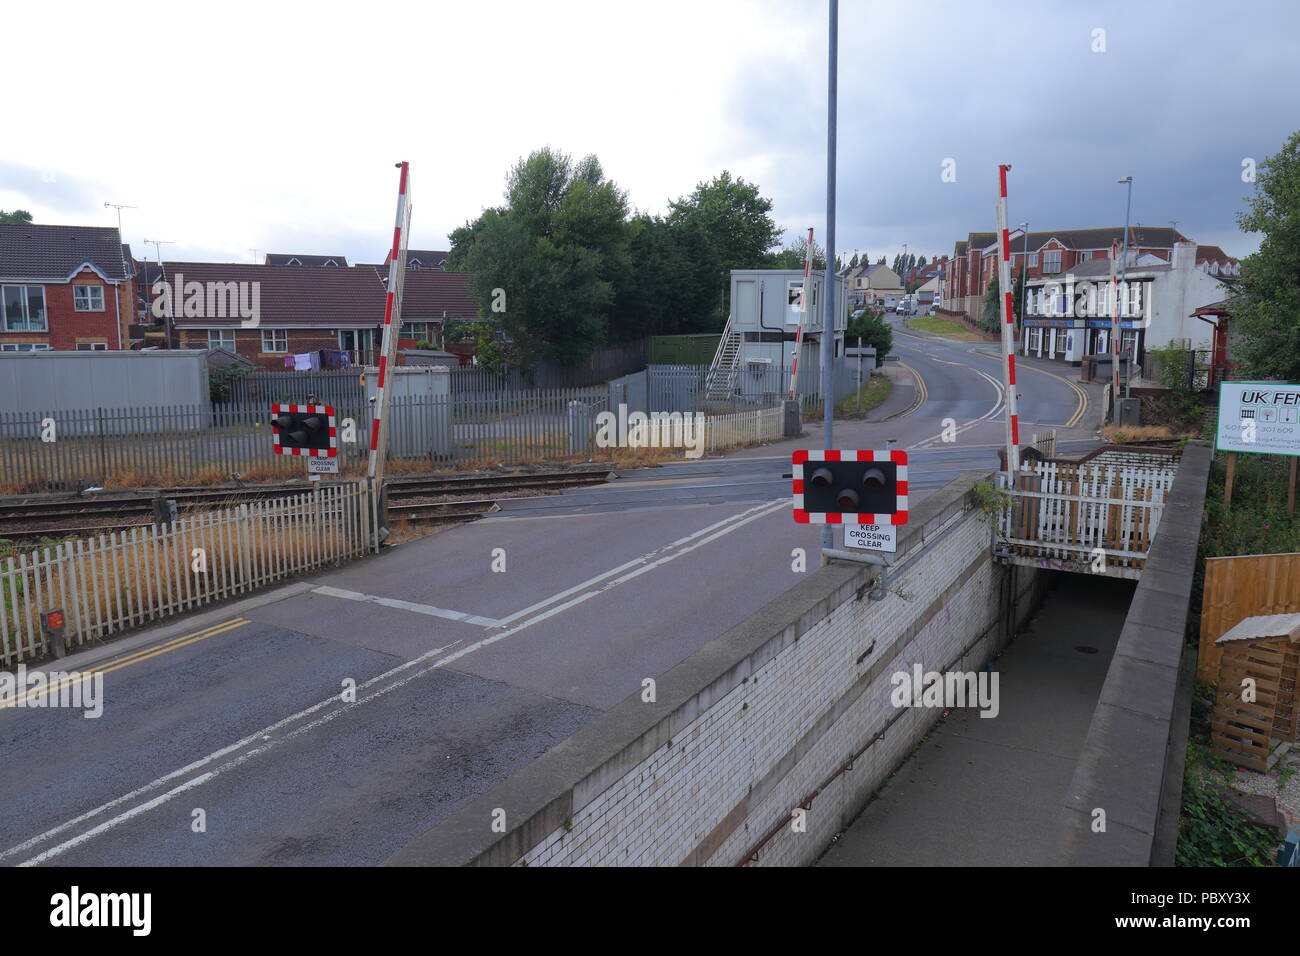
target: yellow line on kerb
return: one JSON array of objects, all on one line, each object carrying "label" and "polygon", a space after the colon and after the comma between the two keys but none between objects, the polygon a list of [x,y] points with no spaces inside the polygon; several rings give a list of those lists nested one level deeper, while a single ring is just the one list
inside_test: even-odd
[{"label": "yellow line on kerb", "polygon": [[244,626],[252,622],[242,618],[237,618],[171,640],[109,661],[103,666],[67,677],[38,691],[31,691],[1,705],[0,710],[13,707],[28,700],[34,700],[68,686],[88,680],[96,674],[104,674],[181,648]]},{"label": "yellow line on kerb", "polygon": [[900,360],[897,362],[913,376],[918,388],[918,399],[911,408],[898,417],[903,418],[914,413],[922,407],[928,399],[928,390],[924,380],[917,370]]}]

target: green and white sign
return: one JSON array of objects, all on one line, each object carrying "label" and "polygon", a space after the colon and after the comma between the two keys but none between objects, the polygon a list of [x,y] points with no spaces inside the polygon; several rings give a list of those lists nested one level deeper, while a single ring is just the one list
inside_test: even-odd
[{"label": "green and white sign", "polygon": [[1287,455],[1300,455],[1300,384],[1224,382],[1220,387],[1218,425],[1216,448],[1224,451]]}]

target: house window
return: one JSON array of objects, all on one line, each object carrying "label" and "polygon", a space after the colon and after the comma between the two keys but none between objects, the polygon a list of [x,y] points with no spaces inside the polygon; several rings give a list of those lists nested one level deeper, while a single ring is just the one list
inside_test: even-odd
[{"label": "house window", "polygon": [[47,344],[35,343],[30,344],[24,343],[7,343],[0,346],[0,351],[20,352],[37,351],[46,351],[51,350],[51,346]]},{"label": "house window", "polygon": [[1029,267],[1033,268],[1038,266],[1038,253],[1029,253]]},{"label": "house window", "polygon": [[[287,332],[283,330],[263,329],[261,333],[261,352],[266,353],[287,353]],[[233,342],[231,347],[233,351]]]},{"label": "house window", "polygon": [[1127,314],[1132,317],[1140,317],[1142,314],[1143,303],[1142,302],[1142,290],[1143,284],[1138,282],[1133,282],[1129,284]]},{"label": "house window", "polygon": [[1043,329],[1039,327],[1034,327],[1029,329],[1029,348],[1033,351],[1038,351],[1041,349]]},{"label": "house window", "polygon": [[405,339],[429,340],[429,327],[428,323],[403,323],[399,337]]},{"label": "house window", "polygon": [[0,292],[0,327],[8,331],[47,331],[44,291],[42,286],[5,285]]},{"label": "house window", "polygon": [[1061,250],[1052,250],[1044,253],[1043,260],[1043,271],[1048,274],[1055,274],[1061,271]]},{"label": "house window", "polygon": [[222,348],[232,352],[235,352],[235,333],[233,329],[208,329],[207,335],[208,348]]},{"label": "house window", "polygon": [[76,350],[81,351],[92,351],[107,350],[107,344],[102,342],[96,342],[94,343],[78,343],[76,346]]},{"label": "house window", "polygon": [[92,311],[97,312],[104,311],[104,290],[101,286],[73,285],[75,311],[84,312]]}]

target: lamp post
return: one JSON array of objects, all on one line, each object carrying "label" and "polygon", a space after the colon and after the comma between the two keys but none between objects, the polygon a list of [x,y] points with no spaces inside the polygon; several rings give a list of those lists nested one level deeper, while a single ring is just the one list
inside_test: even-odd
[{"label": "lamp post", "polygon": [[[1130,175],[1117,180],[1118,184],[1127,185],[1126,213],[1123,243],[1121,254],[1121,268],[1120,287],[1125,298],[1130,299],[1126,283],[1127,255],[1129,239],[1129,226],[1131,207],[1131,190],[1133,179]],[[1130,393],[1130,386],[1132,359],[1130,357],[1130,364],[1129,375],[1125,377],[1124,389],[1126,398]],[[1120,353],[1120,343],[1116,342],[1114,348],[1114,359],[1118,364]],[[1115,335],[1122,337],[1122,324],[1120,329],[1116,329]]]}]

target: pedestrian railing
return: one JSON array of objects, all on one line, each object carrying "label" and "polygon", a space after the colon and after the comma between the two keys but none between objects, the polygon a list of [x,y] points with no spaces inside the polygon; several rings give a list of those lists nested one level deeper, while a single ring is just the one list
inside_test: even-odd
[{"label": "pedestrian railing", "polygon": [[241,504],[234,508],[205,512],[156,527],[137,527],[39,549],[0,561],[0,667],[44,655],[49,649],[41,615],[58,609],[64,613],[66,647],[75,648],[125,630],[248,592],[276,581],[362,555],[372,547],[372,498],[362,482],[321,486],[308,495]]}]

